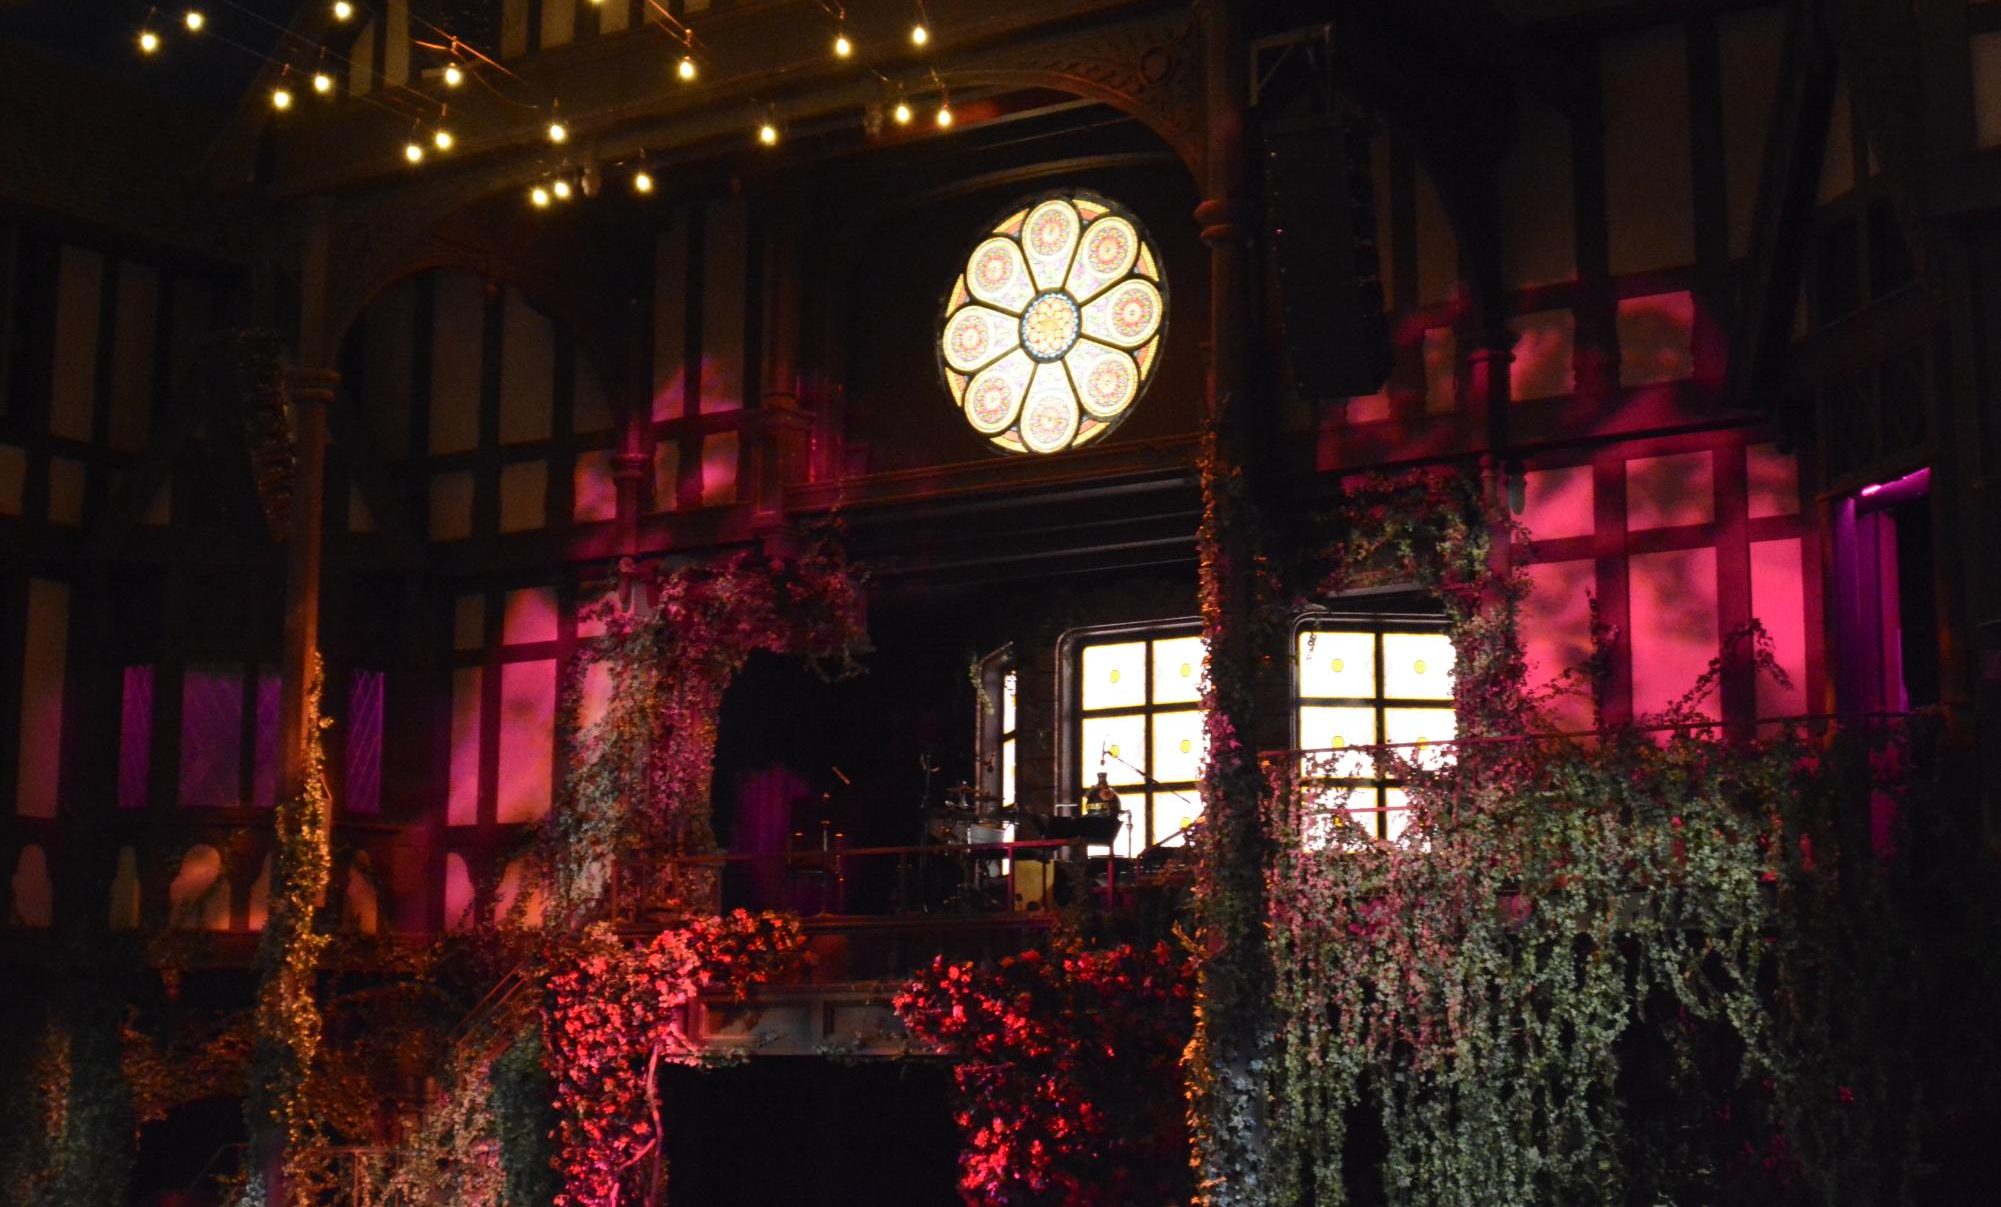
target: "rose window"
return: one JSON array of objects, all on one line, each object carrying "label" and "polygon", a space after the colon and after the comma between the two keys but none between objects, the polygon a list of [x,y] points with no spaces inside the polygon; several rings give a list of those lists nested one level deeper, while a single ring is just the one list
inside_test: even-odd
[{"label": "rose window", "polygon": [[1020,208],[992,228],[973,250],[947,298],[939,340],[941,367],[949,390],[971,426],[1004,451],[1043,454],[1084,445],[1109,433],[1132,410],[1151,378],[1160,350],[1167,303],[1158,255],[1131,214],[1092,194],[1069,194]]}]

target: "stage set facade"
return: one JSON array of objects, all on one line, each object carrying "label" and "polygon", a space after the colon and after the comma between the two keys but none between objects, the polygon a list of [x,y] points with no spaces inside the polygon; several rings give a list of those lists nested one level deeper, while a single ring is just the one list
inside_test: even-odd
[{"label": "stage set facade", "polygon": [[[5,969],[20,1070],[87,1128],[78,1082],[90,1061],[159,1070],[155,1100],[139,1085],[132,1201],[216,1202],[231,1173],[302,1202],[290,1138],[245,1137],[245,1069],[269,1054],[260,1001],[318,917],[305,982],[333,1047],[402,1025],[363,1003],[422,981],[440,1052],[544,991],[518,971],[535,935],[600,918],[642,943],[691,909],[778,911],[812,968],[676,1004],[678,1039],[741,1063],[667,1078],[675,1202],[950,1202],[962,1178],[949,1063],[909,1034],[892,999],[935,957],[991,963],[1112,915],[1205,896],[1199,980],[1212,1130],[1197,1125],[1207,1201],[1238,1202],[1268,1119],[1229,1073],[1257,1067],[1277,880],[1246,775],[1310,749],[1446,750],[1471,731],[1452,646],[1471,593],[1449,572],[1351,576],[1343,593],[1267,590],[1317,517],[1354,519],[1353,500],[1474,513],[1480,564],[1510,584],[1528,680],[1549,733],[1700,729],[1724,744],[1836,718],[1938,717],[1963,785],[1950,826],[1967,851],[1990,850],[2001,629],[1992,373],[2001,363],[2001,3],[1526,0],[1389,4],[731,0],[381,0],[144,12],[93,62],[24,39],[0,48],[0,780]],[[563,857],[546,845],[619,738],[594,724],[624,706],[613,642],[674,651],[647,691],[713,784],[673,838],[644,809]],[[323,1148],[357,1188],[414,1143],[446,1077],[407,1056]],[[1411,805],[1397,770],[1342,766],[1352,826],[1377,844],[1405,841]],[[211,58],[243,77],[232,109],[158,90]],[[332,798],[326,826],[282,812],[318,779]],[[1884,847],[1901,819],[1880,800],[1861,824]],[[1126,825],[1089,828],[1100,783]]]}]

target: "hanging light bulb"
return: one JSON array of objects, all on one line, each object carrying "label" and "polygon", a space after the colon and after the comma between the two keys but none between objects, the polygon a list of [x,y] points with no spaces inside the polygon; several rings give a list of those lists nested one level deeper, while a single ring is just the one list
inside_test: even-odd
[{"label": "hanging light bulb", "polygon": [[465,76],[463,71],[457,63],[450,63],[445,68],[443,74],[443,80],[447,87],[456,88],[463,83]]},{"label": "hanging light bulb", "polygon": [[833,44],[833,52],[837,58],[845,59],[851,56],[853,52],[853,44],[844,31],[838,32]]},{"label": "hanging light bulb", "polygon": [[564,143],[568,137],[567,127],[560,121],[552,121],[547,128],[547,134],[550,141],[557,144]]},{"label": "hanging light bulb", "polygon": [[414,141],[406,142],[404,153],[407,162],[414,165],[422,162],[425,155],[424,146]]},{"label": "hanging light bulb", "polygon": [[941,102],[935,117],[936,123],[939,128],[950,128],[954,121],[954,116],[948,102]]},{"label": "hanging light bulb", "polygon": [[346,22],[352,18],[355,10],[353,4],[346,0],[335,0],[332,6],[332,11],[335,21]]},{"label": "hanging light bulb", "polygon": [[927,27],[920,21],[913,24],[910,33],[911,43],[915,46],[921,47],[927,44],[930,36]]},{"label": "hanging light bulb", "polygon": [[434,145],[439,152],[449,152],[455,144],[455,138],[449,131],[443,128],[439,128],[434,132],[433,139]]},{"label": "hanging light bulb", "polygon": [[548,189],[540,185],[536,185],[530,191],[529,197],[532,205],[538,208],[547,208],[551,202],[551,195]]},{"label": "hanging light bulb", "polygon": [[189,32],[199,32],[205,27],[205,15],[200,9],[188,9],[184,16],[184,24]]},{"label": "hanging light bulb", "polygon": [[568,201],[572,195],[572,187],[566,179],[557,179],[551,186],[551,192],[555,199],[561,201]]},{"label": "hanging light bulb", "polygon": [[892,112],[893,120],[899,125],[908,125],[913,119],[914,114],[910,105],[905,101],[899,99]]},{"label": "hanging light bulb", "polygon": [[688,55],[683,55],[678,62],[676,69],[678,77],[685,82],[692,82],[697,78],[698,68],[692,56]]},{"label": "hanging light bulb", "polygon": [[333,77],[327,72],[321,71],[315,73],[312,79],[312,85],[316,93],[323,95],[330,93],[334,85]]},{"label": "hanging light bulb", "polygon": [[758,141],[765,146],[775,146],[779,140],[779,130],[773,122],[768,119],[759,125],[757,133]]},{"label": "hanging light bulb", "polygon": [[150,55],[156,53],[160,46],[160,39],[158,34],[149,29],[144,29],[138,36],[137,43],[142,54]]},{"label": "hanging light bulb", "polygon": [[633,185],[635,192],[643,195],[653,193],[655,185],[652,176],[646,170],[642,169],[633,174]]},{"label": "hanging light bulb", "polygon": [[289,89],[282,87],[276,87],[271,91],[270,98],[273,109],[280,111],[289,110],[293,103],[293,95]]}]

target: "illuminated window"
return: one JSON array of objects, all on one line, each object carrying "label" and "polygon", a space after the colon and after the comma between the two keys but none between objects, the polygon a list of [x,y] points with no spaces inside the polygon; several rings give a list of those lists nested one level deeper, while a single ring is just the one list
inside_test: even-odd
[{"label": "illuminated window", "polygon": [[1149,382],[1159,356],[1167,304],[1158,254],[1135,218],[1104,198],[1073,192],[1019,206],[983,234],[946,298],[939,335],[939,357],[946,386],[972,428],[1008,452],[1044,454],[1081,446],[1105,436],[1131,412]]},{"label": "illuminated window", "polygon": [[1296,632],[1297,744],[1308,772],[1347,792],[1347,808],[1355,823],[1377,838],[1396,839],[1408,823],[1407,803],[1402,781],[1379,770],[1370,748],[1385,745],[1422,764],[1445,757],[1456,732],[1452,698],[1455,653],[1449,638],[1431,620],[1383,617],[1315,619]]},{"label": "illuminated window", "polygon": [[1134,855],[1147,846],[1182,844],[1184,828],[1201,816],[1199,781],[1207,751],[1201,699],[1204,652],[1202,639],[1183,625],[1174,629],[1081,636],[1070,649],[1074,704],[1072,778],[1078,793],[1094,785],[1101,770],[1118,793],[1130,819],[1114,849],[1122,856]]},{"label": "illuminated window", "polygon": [[996,797],[1008,808],[1014,808],[1019,798],[1017,773],[1019,765],[1018,719],[1019,674],[1011,645],[981,658],[978,669],[980,723],[977,736],[981,791]]}]

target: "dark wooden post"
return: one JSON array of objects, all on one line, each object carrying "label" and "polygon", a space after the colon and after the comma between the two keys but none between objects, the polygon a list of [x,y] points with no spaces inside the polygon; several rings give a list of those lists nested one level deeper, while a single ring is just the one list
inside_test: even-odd
[{"label": "dark wooden post", "polygon": [[[298,357],[288,381],[296,457],[289,501],[286,607],[283,639],[278,791],[280,802],[302,800],[307,793],[310,695],[316,660],[321,578],[327,406],[332,402],[340,375],[327,367],[325,302],[329,248],[329,214],[325,208],[312,216],[302,255]],[[268,1207],[291,1207],[292,1191],[286,1182],[286,1129],[283,1120],[261,1120],[262,1134],[252,1135],[252,1155],[262,1167]],[[290,894],[273,894],[272,913],[292,908],[296,898]],[[287,884],[289,868],[274,865],[273,884]],[[281,865],[287,858],[287,846],[280,842],[273,858]],[[320,820],[324,831],[332,828],[331,808]],[[288,920],[298,928],[310,927],[311,918]],[[285,921],[275,916],[266,925],[282,929]]]},{"label": "dark wooden post", "polygon": [[1256,310],[1246,151],[1246,52],[1237,0],[1205,0],[1198,8],[1204,31],[1207,95],[1206,194],[1195,214],[1211,256],[1210,372],[1207,384],[1207,429],[1202,467],[1203,519],[1200,537],[1200,600],[1210,668],[1211,750],[1203,784],[1210,826],[1201,879],[1201,916],[1207,951],[1199,992],[1201,1018],[1197,1155],[1198,1201],[1207,1204],[1259,1203],[1270,1191],[1265,1059],[1271,1048],[1270,956],[1265,937],[1263,782],[1257,762],[1257,519],[1244,475],[1256,465],[1259,415],[1251,389],[1247,352]]}]

